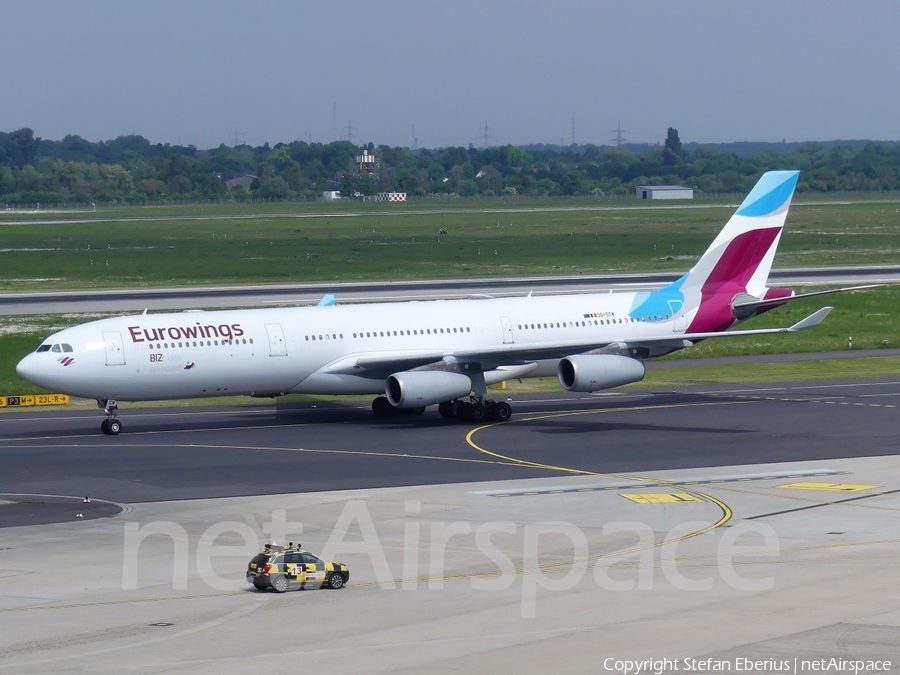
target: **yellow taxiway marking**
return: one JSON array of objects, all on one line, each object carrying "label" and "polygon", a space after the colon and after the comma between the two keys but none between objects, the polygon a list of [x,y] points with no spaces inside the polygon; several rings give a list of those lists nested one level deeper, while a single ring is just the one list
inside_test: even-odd
[{"label": "yellow taxiway marking", "polygon": [[704,500],[694,495],[684,492],[680,493],[640,493],[622,494],[621,496],[633,502],[640,504],[657,504],[699,502],[703,504]]},{"label": "yellow taxiway marking", "polygon": [[[506,462],[483,459],[407,453],[397,453],[373,451],[326,449],[267,446],[209,444],[193,443],[178,443],[174,444],[160,443],[152,446],[162,448],[187,449],[199,448],[203,449],[224,450],[253,451],[343,455],[365,457],[399,458],[479,464],[504,465],[519,468],[523,467],[522,463],[516,461]],[[61,450],[82,449],[87,446],[80,444],[60,443],[36,445],[8,445],[3,447],[19,449],[32,449],[36,448]],[[147,446],[139,444],[120,443],[117,448],[146,448]]]},{"label": "yellow taxiway marking", "polygon": [[783,489],[810,490],[845,492],[853,492],[867,490],[882,487],[878,485],[864,484],[847,484],[805,481],[778,486],[777,487]]},{"label": "yellow taxiway marking", "polygon": [[[502,425],[543,419],[647,410],[695,407],[706,407],[716,405],[738,405],[752,403],[754,401],[736,401],[732,402],[671,404],[641,406],[625,410],[604,408],[581,411],[571,411],[551,413],[521,418],[508,422],[487,424],[473,429],[466,434],[466,442],[479,453],[497,458],[504,462],[517,463],[521,466],[548,470],[577,475],[603,475],[615,478],[653,484],[662,487],[674,487],[671,481],[627,475],[598,473],[593,471],[524,460],[496,453],[479,446],[473,439],[476,434],[483,430]],[[721,513],[717,520],[679,537],[669,540],[664,538],[660,541],[641,546],[636,546],[614,554],[604,553],[589,556],[579,560],[546,563],[538,565],[535,569],[520,567],[515,570],[514,574],[526,574],[543,571],[557,571],[568,566],[584,565],[604,558],[629,556],[644,550],[653,549],[687,540],[717,529],[732,519],[733,511],[727,504],[713,496],[695,489],[678,486],[685,490],[684,494],[691,495],[701,502],[707,501],[718,507]],[[474,575],[460,575],[460,578],[469,578]]]}]

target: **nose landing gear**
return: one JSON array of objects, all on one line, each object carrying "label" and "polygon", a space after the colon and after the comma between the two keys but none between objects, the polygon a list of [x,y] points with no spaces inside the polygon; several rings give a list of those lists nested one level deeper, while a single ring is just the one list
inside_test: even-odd
[{"label": "nose landing gear", "polygon": [[118,407],[116,401],[111,399],[97,401],[99,407],[107,417],[101,424],[101,431],[107,435],[118,435],[122,429],[122,424],[116,419]]}]

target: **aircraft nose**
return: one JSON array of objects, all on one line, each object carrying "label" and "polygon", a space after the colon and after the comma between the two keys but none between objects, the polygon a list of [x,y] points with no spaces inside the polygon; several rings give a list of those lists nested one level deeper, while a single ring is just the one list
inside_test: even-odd
[{"label": "aircraft nose", "polygon": [[29,354],[22,359],[16,366],[16,373],[23,379],[31,383],[40,385],[39,381],[40,377],[41,369],[37,359],[34,354]]}]

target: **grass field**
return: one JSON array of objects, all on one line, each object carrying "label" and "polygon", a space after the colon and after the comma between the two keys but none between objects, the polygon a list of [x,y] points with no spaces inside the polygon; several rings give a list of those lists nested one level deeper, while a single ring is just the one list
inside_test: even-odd
[{"label": "grass field", "polygon": [[[557,275],[687,269],[702,253],[731,214],[734,207],[705,203],[677,206],[648,207],[632,202],[579,202],[550,200],[517,204],[498,203],[433,204],[295,204],[138,207],[84,213],[0,215],[0,290],[261,283],[496,276]],[[776,267],[896,263],[900,258],[900,198],[793,205],[775,263]],[[48,225],[30,221],[47,218],[59,221]],[[85,219],[104,219],[97,222],[76,222]]]}]

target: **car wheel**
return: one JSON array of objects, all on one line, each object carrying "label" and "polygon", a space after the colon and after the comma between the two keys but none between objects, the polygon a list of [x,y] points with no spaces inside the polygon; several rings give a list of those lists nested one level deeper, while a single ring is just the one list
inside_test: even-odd
[{"label": "car wheel", "polygon": [[254,586],[256,590],[262,591],[267,590],[268,586],[266,585],[261,584],[257,583],[253,583],[253,587]]},{"label": "car wheel", "polygon": [[338,572],[334,572],[328,576],[327,583],[328,588],[336,590],[342,588],[344,585],[344,579],[342,574]]},{"label": "car wheel", "polygon": [[276,576],[271,582],[271,587],[278,593],[284,593],[288,588],[289,583],[286,577],[282,576]]}]

